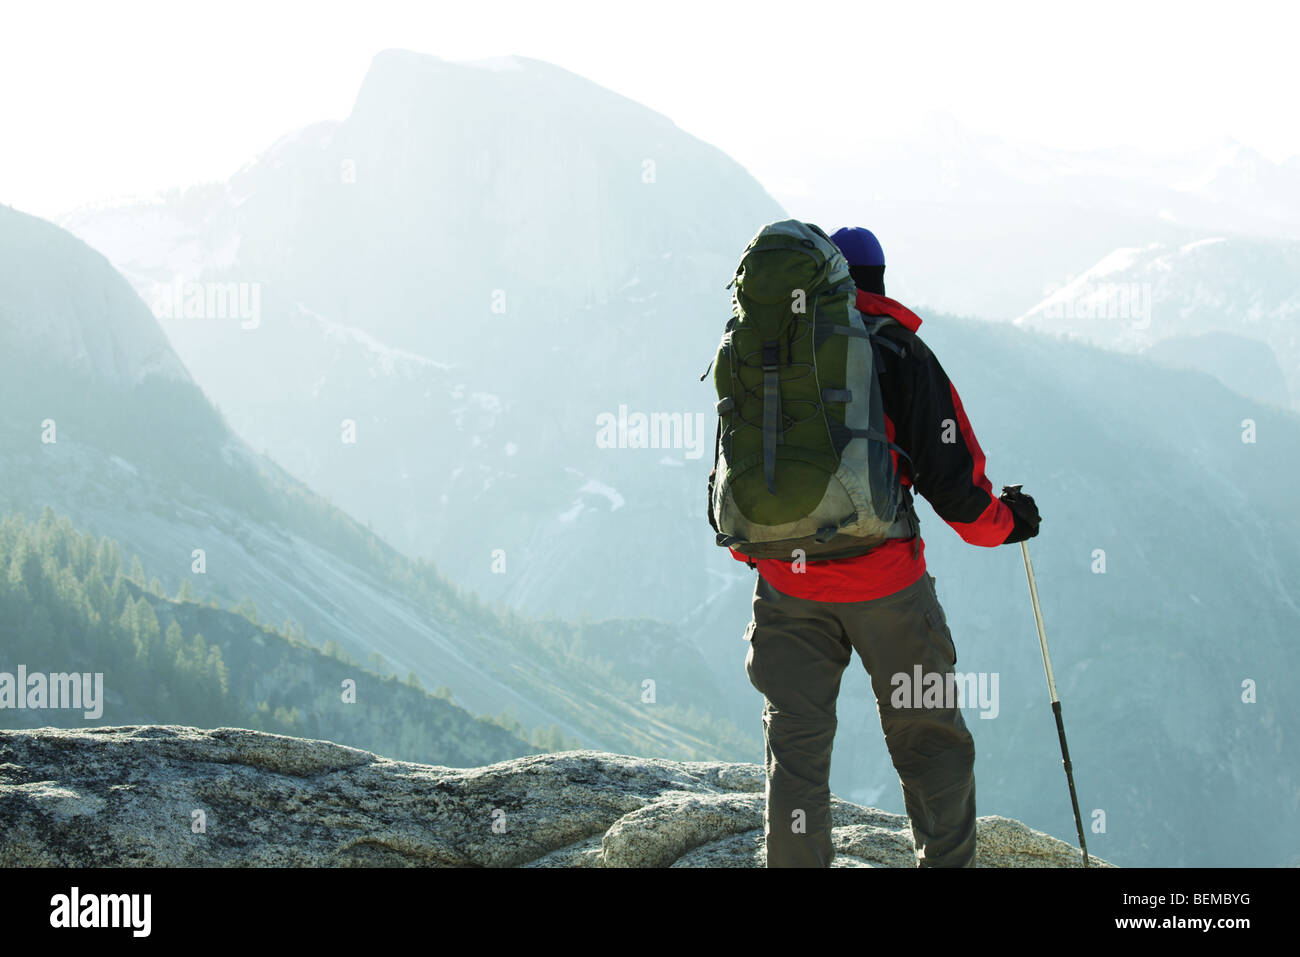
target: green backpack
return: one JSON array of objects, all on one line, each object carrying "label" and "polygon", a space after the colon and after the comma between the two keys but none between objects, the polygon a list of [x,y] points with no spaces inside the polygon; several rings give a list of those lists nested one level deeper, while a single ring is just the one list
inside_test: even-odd
[{"label": "green backpack", "polygon": [[728,321],[712,366],[719,418],[708,513],[718,543],[753,558],[797,559],[824,560],[863,554],[890,538],[913,538],[917,532],[908,491],[900,484],[890,449],[906,454],[886,438],[880,392],[878,346],[899,350],[876,332],[894,319],[863,315],[856,307],[856,289],[845,258],[830,238],[816,225],[790,220],[765,225],[746,247],[731,283],[733,317]]}]

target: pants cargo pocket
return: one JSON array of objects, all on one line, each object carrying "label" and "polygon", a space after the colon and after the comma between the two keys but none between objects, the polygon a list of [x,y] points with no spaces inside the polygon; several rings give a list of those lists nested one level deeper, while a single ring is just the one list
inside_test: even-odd
[{"label": "pants cargo pocket", "polygon": [[946,614],[938,598],[934,588],[935,578],[926,574],[929,580],[930,606],[924,615],[931,632],[947,650],[948,659],[950,664],[955,666],[957,659],[957,654],[946,619]]}]

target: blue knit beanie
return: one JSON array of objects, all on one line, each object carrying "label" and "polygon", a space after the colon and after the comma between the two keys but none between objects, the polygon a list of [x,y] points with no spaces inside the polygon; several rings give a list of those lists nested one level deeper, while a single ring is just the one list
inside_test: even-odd
[{"label": "blue knit beanie", "polygon": [[883,250],[875,235],[867,229],[860,227],[844,227],[835,231],[831,237],[846,258],[850,266],[885,266],[885,261]]}]

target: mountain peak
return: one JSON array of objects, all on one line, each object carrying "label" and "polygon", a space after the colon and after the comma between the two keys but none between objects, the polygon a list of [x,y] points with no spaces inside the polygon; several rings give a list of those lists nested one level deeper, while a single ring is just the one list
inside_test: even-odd
[{"label": "mountain peak", "polygon": [[486,111],[488,116],[500,114],[504,108],[563,117],[571,116],[574,110],[606,109],[629,110],[662,124],[673,125],[668,118],[585,77],[548,62],[519,55],[509,55],[462,61],[453,61],[404,49],[390,48],[375,55],[364,78],[353,111],[354,117],[379,104],[390,111],[400,104],[407,109],[454,111],[468,105]]},{"label": "mountain peak", "polygon": [[38,357],[42,363],[51,361],[93,381],[117,388],[131,388],[152,375],[190,384],[189,374],[171,346],[153,314],[127,282],[99,252],[57,225],[5,206],[0,206],[0,357],[23,364],[25,357]]}]

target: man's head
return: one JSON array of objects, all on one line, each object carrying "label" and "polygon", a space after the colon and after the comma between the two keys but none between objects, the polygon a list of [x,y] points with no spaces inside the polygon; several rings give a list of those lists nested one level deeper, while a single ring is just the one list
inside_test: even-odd
[{"label": "man's head", "polygon": [[857,287],[864,291],[883,295],[885,291],[884,282],[885,259],[882,247],[873,232],[861,227],[843,227],[832,233],[831,238],[844,255],[850,266],[850,273]]}]

